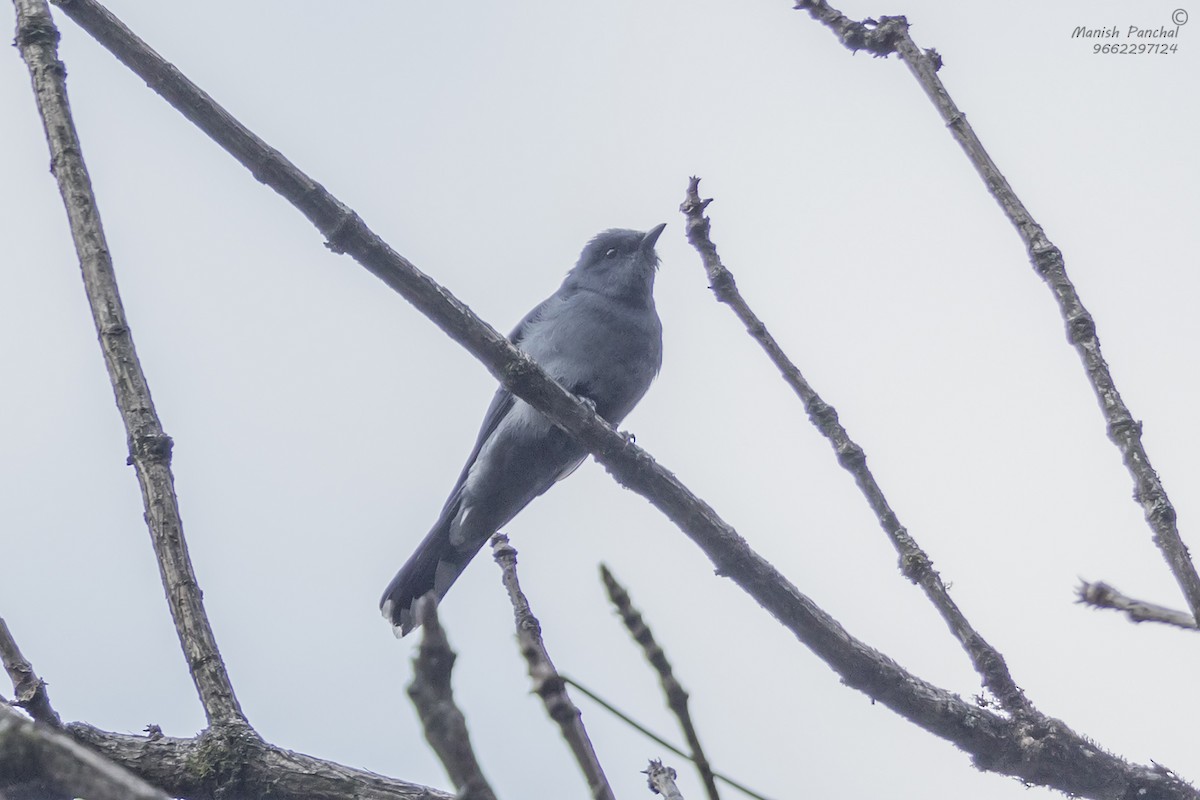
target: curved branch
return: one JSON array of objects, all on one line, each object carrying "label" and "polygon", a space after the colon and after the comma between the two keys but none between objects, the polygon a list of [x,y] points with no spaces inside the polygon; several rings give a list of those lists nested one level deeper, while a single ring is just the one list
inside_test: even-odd
[{"label": "curved branch", "polygon": [[141,368],[116,283],[113,264],[67,99],[64,65],[57,59],[58,34],[44,0],[15,0],[18,21],[16,43],[28,67],[50,151],[52,167],[64,203],[104,359],[128,439],[130,453],[128,463],[134,466],[142,492],[145,514],[169,606],[188,666],[210,723],[246,723],[218,649],[186,547],[170,463],[173,440],[166,435],[155,410],[146,376]]}]

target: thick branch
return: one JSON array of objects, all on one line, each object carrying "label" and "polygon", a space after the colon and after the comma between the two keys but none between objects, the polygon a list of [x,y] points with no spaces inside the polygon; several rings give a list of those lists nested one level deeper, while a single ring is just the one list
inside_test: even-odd
[{"label": "thick branch", "polygon": [[890,659],[854,638],[762,558],[721,518],[643,450],[610,427],[586,405],[560,387],[494,329],[482,322],[451,294],[396,253],[343,204],[254,135],[136,37],[95,0],[70,0],[63,9],[178,110],[300,210],[327,236],[331,247],[352,257],[404,297],[476,357],[509,389],[574,436],[624,485],[645,496],[706,552],[720,574],[735,581],[840,675],[847,684],[878,700],[904,717],[969,752],[980,767],[1080,795],[1115,800],[1141,793],[1163,798],[1200,798],[1200,794],[1162,770],[1131,765],[1105,752],[1057,721],[1028,722],[1008,719],[979,708],[908,673]]},{"label": "thick branch", "polygon": [[415,613],[423,632],[421,643],[413,663],[414,677],[407,690],[422,723],[426,738],[442,762],[458,793],[459,800],[496,800],[496,796],[484,776],[471,744],[464,716],[454,700],[451,684],[451,674],[456,657],[438,618],[436,595],[432,592],[417,601]]},{"label": "thick branch", "polygon": [[21,795],[43,799],[85,797],[91,800],[168,800],[168,796],[131,772],[82,746],[63,733],[49,726],[30,721],[8,706],[0,703],[0,792],[10,791],[13,796]]},{"label": "thick branch", "polygon": [[4,619],[0,617],[0,659],[13,684],[15,695],[15,705],[24,709],[36,720],[55,728],[61,728],[61,719],[51,705],[44,681],[38,677],[31,664],[22,654]]},{"label": "thick branch", "polygon": [[835,409],[823,401],[742,297],[732,274],[721,261],[710,235],[711,220],[703,213],[712,200],[701,200],[698,191],[699,178],[692,177],[681,210],[686,216],[686,237],[700,255],[712,290],[718,300],[730,307],[803,403],[811,422],[831,444],[839,462],[853,477],[898,555],[902,574],[922,589],[970,658],[986,687],[998,698],[1002,707],[1013,712],[1029,712],[1033,708],[1010,674],[1003,656],[975,630],[953,600],[931,560],[900,522],[868,467],[864,449],[850,438]]},{"label": "thick branch", "polygon": [[243,727],[229,726],[211,729],[193,740],[158,736],[142,737],[104,731],[76,722],[67,728],[74,738],[163,789],[171,796],[199,800],[223,800],[230,797],[267,798],[274,800],[455,800],[450,794],[300,754],[266,743]]},{"label": "thick branch", "polygon": [[564,682],[551,661],[542,638],[540,625],[520,587],[516,571],[517,551],[510,544],[507,536],[498,533],[492,537],[493,557],[502,570],[502,579],[513,607],[519,647],[526,661],[534,692],[541,698],[549,715],[559,726],[561,734],[568,744],[588,783],[590,794],[596,800],[616,800],[583,724],[581,712],[570,699]]},{"label": "thick branch", "polygon": [[170,465],[172,440],[164,431],[153,404],[147,379],[140,365],[118,291],[111,257],[68,103],[64,65],[57,59],[58,34],[44,0],[14,0],[18,21],[16,42],[27,64],[51,154],[51,167],[62,195],[103,355],[129,441],[129,463],[133,465],[141,488],[147,521],[171,613],[187,662],[210,723],[245,722],[205,612],[200,591],[188,556]]},{"label": "thick branch", "polygon": [[720,800],[712,769],[704,753],[688,707],[689,695],[675,676],[669,660],[640,613],[633,605],[628,593],[603,563],[599,569],[607,594],[633,638],[642,648],[646,658],[658,674],[669,707],[678,719],[691,753],[691,759],[695,764],[703,782],[710,800]]},{"label": "thick branch", "polygon": [[935,51],[921,51],[910,38],[904,17],[883,18],[876,24],[852,23],[823,1],[800,0],[795,7],[806,9],[816,19],[829,26],[850,49],[857,49],[853,35],[848,40],[845,30],[866,30],[878,41],[877,55],[897,52],[909,68],[1026,246],[1032,265],[1051,290],[1065,323],[1067,338],[1078,353],[1105,420],[1108,437],[1118,448],[1134,483],[1134,498],[1142,507],[1154,538],[1182,591],[1194,619],[1200,620],[1200,577],[1178,530],[1176,512],[1141,442],[1141,426],[1124,403],[1101,351],[1094,319],[1083,304],[1066,272],[1063,253],[1052,243],[1010,186],[936,74],[943,63]]}]

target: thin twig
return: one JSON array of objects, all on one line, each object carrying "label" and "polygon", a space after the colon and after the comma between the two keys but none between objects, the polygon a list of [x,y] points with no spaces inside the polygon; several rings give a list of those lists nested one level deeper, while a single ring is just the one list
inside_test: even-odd
[{"label": "thin twig", "polygon": [[850,438],[833,407],[825,403],[741,296],[732,273],[724,266],[710,237],[711,221],[703,212],[713,200],[700,198],[698,191],[699,178],[691,177],[681,211],[686,215],[686,237],[700,255],[712,290],[717,299],[731,308],[803,403],[811,423],[829,440],[841,465],[852,475],[898,555],[901,573],[922,589],[971,660],[985,687],[995,695],[1004,709],[1016,713],[1030,712],[1034,708],[1011,676],[1003,656],[974,629],[952,598],[931,560],[900,522],[868,467],[864,449]]},{"label": "thin twig", "polygon": [[415,612],[423,631],[421,643],[413,662],[414,677],[407,690],[420,718],[426,738],[445,767],[462,800],[496,800],[496,796],[483,774],[471,744],[464,716],[454,700],[451,684],[451,674],[456,657],[438,617],[436,595],[432,592],[417,601]]},{"label": "thin twig", "polygon": [[482,322],[452,295],[385,244],[351,210],[255,136],[133,34],[95,0],[70,0],[63,10],[159,94],[251,170],[256,177],[286,198],[326,235],[330,246],[351,256],[405,298],[482,363],[507,388],[572,435],[623,485],[646,497],[703,550],[721,575],[732,579],[852,686],[914,723],[968,752],[981,768],[1078,795],[1099,798],[1152,795],[1162,798],[1200,798],[1200,793],[1158,766],[1132,765],[1107,752],[1056,720],[1019,721],[973,706],[956,695],[912,675],[883,654],[856,639],[751,548],[734,529],[633,442],[606,424],[589,406],[564,390],[493,328]]},{"label": "thin twig", "polygon": [[1129,597],[1113,587],[1103,582],[1084,582],[1076,589],[1077,602],[1097,608],[1114,609],[1125,613],[1133,623],[1156,622],[1191,630],[1197,630],[1197,622],[1189,613]]},{"label": "thin twig", "polygon": [[541,698],[549,715],[558,725],[587,781],[591,795],[596,800],[616,800],[582,722],[581,712],[570,699],[563,680],[555,668],[544,645],[539,622],[532,612],[528,600],[521,590],[516,570],[517,552],[504,534],[496,533],[491,540],[494,559],[502,570],[502,579],[513,607],[519,647],[526,661],[534,692]]},{"label": "thin twig", "polygon": [[[652,731],[576,680],[560,673],[563,680],[566,684],[573,687],[614,716],[635,730],[676,755],[694,762],[694,758],[687,752]],[[713,771],[714,777],[734,789],[756,800],[769,800],[767,797],[747,787],[743,784],[719,772]]]},{"label": "thin twig", "polygon": [[91,800],[168,800],[169,795],[155,788],[131,772],[74,741],[58,729],[26,719],[20,713],[0,703],[0,790],[17,785],[38,788],[32,795],[43,798],[58,797],[85,797]]},{"label": "thin twig", "polygon": [[51,705],[45,683],[35,672],[30,662],[23,656],[4,619],[0,616],[0,659],[13,684],[15,694],[14,703],[27,712],[36,720],[55,728],[61,728],[62,724],[60,718]]},{"label": "thin twig", "polygon": [[659,760],[650,760],[648,769],[642,772],[647,776],[647,783],[653,794],[662,795],[665,800],[684,800],[675,783],[677,774],[673,768],[666,766]]},{"label": "thin twig", "polygon": [[628,594],[606,566],[601,564],[600,573],[608,595],[634,640],[641,646],[647,659],[658,674],[669,707],[677,718],[691,751],[690,759],[695,763],[710,800],[720,800],[711,767],[704,753],[688,707],[689,695],[675,676],[671,664],[638,610],[634,607]]},{"label": "thin twig", "polygon": [[189,668],[210,724],[245,722],[203,606],[202,596],[188,555],[170,465],[172,440],[164,431],[154,407],[147,379],[140,365],[118,291],[112,260],[67,99],[64,65],[57,59],[58,34],[44,0],[14,0],[18,21],[16,42],[31,74],[35,94],[51,155],[52,170],[62,195],[104,359],[128,436],[130,464],[134,466],[142,492],[145,512],[169,607]]},{"label": "thin twig", "polygon": [[[909,35],[907,21],[902,17],[883,18],[871,24],[850,22],[823,0],[797,0],[795,8],[808,10],[813,17],[830,27],[852,51],[862,36],[871,37],[876,55],[899,54],[938,112],[1025,245],[1033,267],[1051,290],[1065,324],[1068,342],[1076,349],[1105,420],[1108,438],[1117,446],[1134,483],[1134,500],[1141,505],[1155,542],[1178,583],[1195,621],[1200,618],[1200,577],[1179,534],[1176,512],[1140,440],[1143,424],[1134,418],[1118,391],[1100,347],[1095,320],[1082,303],[1076,289],[1066,273],[1064,257],[1022,203],[936,75],[943,62],[935,50],[920,51]],[[846,31],[865,31],[857,35]]]}]

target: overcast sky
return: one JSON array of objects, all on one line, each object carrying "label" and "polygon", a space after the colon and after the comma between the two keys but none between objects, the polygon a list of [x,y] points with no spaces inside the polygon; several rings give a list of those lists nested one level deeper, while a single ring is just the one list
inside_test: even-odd
[{"label": "overcast sky", "polygon": [[[656,295],[666,334],[663,373],[624,427],[848,630],[931,682],[972,697],[980,682],[926,599],[897,573],[895,556],[855,486],[762,354],[710,292],[677,210],[689,175],[701,175],[716,242],[749,301],[860,444],[894,508],[1038,707],[1118,754],[1198,778],[1195,635],[1142,625],[1073,604],[1078,578],[1108,580],[1131,595],[1182,607],[1053,303],[1013,231],[901,61],[852,54],[790,2],[429,3],[111,2],[112,11],[241,120],[355,210],[393,246],[504,332],[552,290],[596,231],[667,223]],[[217,637],[249,720],[275,744],[410,780],[448,788],[403,692],[417,636],[397,642],[375,608],[380,591],[435,519],[470,447],[495,384],[484,368],[363,268],[324,249],[319,234],[59,12],[71,99],[136,343],[168,434],[188,540]],[[1017,192],[1063,253],[1188,541],[1197,547],[1200,417],[1196,414],[1200,229],[1200,7],[1168,55],[1097,55],[1075,27],[1168,25],[1176,4],[1099,2],[904,3],[843,5],[850,17],[906,13],[917,45],[941,52],[943,81]],[[132,733],[157,722],[168,735],[193,736],[204,722],[167,612],[134,481],[22,62],[10,48],[0,68],[0,236],[5,253],[0,301],[0,506],[3,516],[0,610],[65,718]],[[509,525],[527,591],[558,666],[674,740],[679,738],[651,672],[606,603],[596,572],[603,560],[627,586],[677,668],[712,763],[771,797],[1042,798],[1051,793],[973,769],[965,755],[854,691],[727,580],[657,511],[590,461]],[[529,687],[495,564],[479,557],[447,597],[442,616],[459,657],[454,684],[487,775],[502,797],[585,797],[585,786]],[[646,758],[668,757],[689,800],[703,793],[685,764],[578,698],[618,797],[643,797]]]}]

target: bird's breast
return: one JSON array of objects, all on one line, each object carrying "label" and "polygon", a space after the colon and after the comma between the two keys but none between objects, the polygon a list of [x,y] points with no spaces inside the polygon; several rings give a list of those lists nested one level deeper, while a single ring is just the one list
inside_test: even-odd
[{"label": "bird's breast", "polygon": [[601,302],[578,302],[554,318],[546,319],[544,328],[528,338],[523,347],[554,378],[568,388],[596,402],[598,413],[615,424],[627,414],[646,391],[661,366],[662,354],[661,325],[653,306],[639,308],[613,302],[608,298],[599,298]]}]

